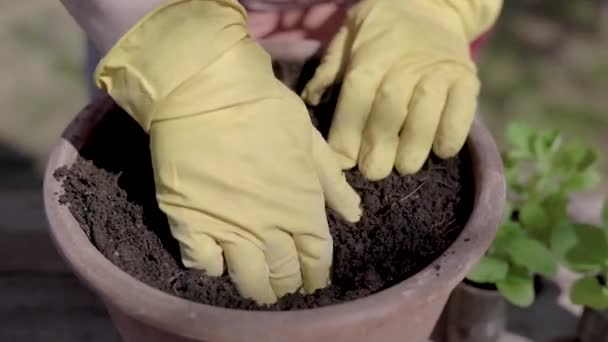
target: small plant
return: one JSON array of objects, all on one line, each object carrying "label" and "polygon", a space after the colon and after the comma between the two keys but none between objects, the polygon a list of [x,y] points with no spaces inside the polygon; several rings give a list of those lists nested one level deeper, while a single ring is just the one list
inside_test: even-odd
[{"label": "small plant", "polygon": [[466,278],[473,283],[493,285],[512,304],[522,307],[531,306],[535,297],[533,276],[538,275],[550,277],[555,275],[565,248],[570,248],[574,240],[570,238],[561,239],[561,234],[569,234],[572,230],[573,225],[568,217],[566,209],[569,193],[586,189],[600,181],[596,166],[597,154],[590,146],[576,141],[566,142],[556,129],[536,130],[519,122],[508,126],[507,133],[509,147],[503,157],[508,188],[508,197],[504,220],[493,243],[485,255]]},{"label": "small plant", "polygon": [[564,247],[563,254],[567,266],[574,271],[582,274],[581,278],[575,282],[570,291],[570,299],[574,304],[588,307],[598,310],[608,309],[608,201],[606,201],[603,211],[603,219],[602,226],[598,227],[590,225],[579,224],[563,227],[560,232],[560,236],[561,242]]}]

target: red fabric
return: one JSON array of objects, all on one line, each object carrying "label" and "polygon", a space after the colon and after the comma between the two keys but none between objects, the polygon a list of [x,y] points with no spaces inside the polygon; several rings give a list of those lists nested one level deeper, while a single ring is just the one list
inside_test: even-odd
[{"label": "red fabric", "polygon": [[474,60],[477,60],[477,58],[480,52],[486,44],[489,39],[491,32],[492,31],[488,31],[484,33],[471,43],[470,48],[471,55]]}]

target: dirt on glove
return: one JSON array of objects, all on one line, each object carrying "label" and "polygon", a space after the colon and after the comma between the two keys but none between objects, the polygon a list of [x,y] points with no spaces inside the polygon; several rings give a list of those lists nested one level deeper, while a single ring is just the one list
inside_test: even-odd
[{"label": "dirt on glove", "polygon": [[[166,217],[160,210],[156,201],[148,137],[126,113],[116,106],[98,125],[74,165],[56,170],[55,177],[62,182],[64,193],[59,195],[61,203],[67,206],[95,247],[114,264],[138,280],[172,295],[193,301],[222,307],[252,310],[290,310],[318,307],[357,299],[387,288],[404,280],[424,268],[443,253],[457,237],[466,223],[472,209],[474,187],[468,154],[465,148],[456,158],[442,160],[432,155],[418,174],[400,177],[396,172],[380,182],[368,182],[356,169],[346,172],[347,180],[362,197],[364,216],[358,224],[348,224],[328,208],[327,216],[334,241],[334,262],[331,275],[332,285],[311,295],[293,294],[285,296],[275,305],[262,307],[240,296],[227,275],[220,277],[209,277],[198,271],[186,269],[181,263],[178,244],[171,234]],[[311,111],[313,122],[326,134],[336,101],[327,101]],[[436,267],[435,271],[438,276],[442,270]]]}]

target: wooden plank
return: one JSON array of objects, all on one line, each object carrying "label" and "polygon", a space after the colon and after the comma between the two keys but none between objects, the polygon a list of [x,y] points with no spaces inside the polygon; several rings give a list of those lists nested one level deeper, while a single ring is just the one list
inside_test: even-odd
[{"label": "wooden plank", "polygon": [[28,272],[54,274],[71,274],[70,270],[52,243],[51,239],[46,230],[28,230],[20,232],[16,231],[8,232],[0,232],[0,272]]},{"label": "wooden plank", "polygon": [[42,194],[42,189],[38,188],[33,189],[9,191],[0,191],[0,232],[21,231],[29,230],[38,231],[47,230],[47,223],[44,208]]},{"label": "wooden plank", "polygon": [[46,342],[50,341],[73,342],[120,342],[119,338],[101,303],[85,289],[71,276],[51,276],[31,275],[20,273],[0,274],[0,330],[0,341],[23,342]]},{"label": "wooden plank", "polygon": [[66,274],[70,272],[63,260],[59,255],[51,241],[43,207],[42,193],[40,189],[32,189],[21,191],[8,191],[0,192],[0,272],[8,272],[25,271]]}]

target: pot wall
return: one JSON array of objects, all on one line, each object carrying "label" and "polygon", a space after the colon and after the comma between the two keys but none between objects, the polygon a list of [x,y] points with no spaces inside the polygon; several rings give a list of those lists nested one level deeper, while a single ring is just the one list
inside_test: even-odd
[{"label": "pot wall", "polygon": [[182,338],[147,325],[129,316],[122,313],[121,311],[106,303],[106,308],[115,326],[124,342],[172,342],[198,342],[195,340]]},{"label": "pot wall", "polygon": [[[418,307],[404,306],[402,311],[398,314],[392,315],[382,315],[374,317],[362,317],[360,323],[350,322],[339,323],[331,322],[324,328],[316,328],[303,322],[301,328],[294,331],[283,328],[273,331],[271,326],[267,330],[255,335],[245,334],[239,335],[231,334],[220,337],[212,337],[208,339],[192,339],[170,333],[165,330],[145,324],[141,321],[130,316],[110,305],[106,306],[114,324],[125,342],[248,342],[253,341],[276,342],[318,342],[322,341],[355,342],[383,341],[390,342],[423,342],[427,342],[436,320],[447,299],[447,294],[439,296],[434,300]],[[224,328],[238,330],[240,324],[227,319],[222,323]],[[204,321],[197,324],[205,325]],[[364,311],[362,316],[366,316]],[[371,312],[370,316],[375,316]]]},{"label": "pot wall", "polygon": [[51,229],[51,235],[57,247],[74,271],[88,287],[103,299],[114,322],[126,342],[187,342],[194,341],[217,342],[247,342],[251,341],[278,342],[310,342],[333,341],[337,342],[398,341],[418,342],[427,341],[451,291],[460,283],[485,252],[493,239],[502,216],[505,199],[505,183],[500,155],[490,134],[480,122],[474,122],[467,144],[471,157],[475,182],[474,208],[467,224],[458,238],[438,259],[410,278],[390,288],[365,298],[342,304],[307,310],[283,312],[252,312],[219,308],[192,302],[163,293],[140,282],[112,264],[94,247],[67,208],[59,204],[58,195],[63,191],[52,175],[58,167],[72,164],[96,124],[114,105],[110,97],[101,97],[78,114],[65,131],[49,160],[44,187],[45,206]]},{"label": "pot wall", "polygon": [[499,340],[499,338],[504,332],[507,320],[507,304],[498,291],[485,290],[474,287],[463,282],[454,290],[446,308],[447,312],[446,327],[447,325],[447,342],[494,342]]},{"label": "pot wall", "polygon": [[585,308],[579,321],[578,330],[578,335],[580,342],[608,342],[608,310],[599,311],[589,308]]}]

